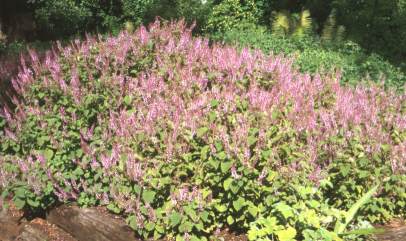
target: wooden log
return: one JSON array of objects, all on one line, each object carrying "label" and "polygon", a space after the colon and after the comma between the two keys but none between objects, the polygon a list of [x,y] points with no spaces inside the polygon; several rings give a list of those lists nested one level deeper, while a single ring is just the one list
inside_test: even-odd
[{"label": "wooden log", "polygon": [[30,224],[26,224],[23,228],[22,232],[21,233],[15,240],[16,241],[51,241],[51,239],[45,231],[38,226],[36,225]]},{"label": "wooden log", "polygon": [[376,236],[377,240],[380,241],[406,241],[406,226],[402,226],[404,227],[399,227],[386,230],[384,233],[377,235]]},{"label": "wooden log", "polygon": [[122,219],[115,218],[108,214],[92,208],[81,208],[74,206],[62,206],[51,211],[47,217],[47,221],[58,226],[79,241],[137,241],[133,232]]},{"label": "wooden log", "polygon": [[71,235],[59,228],[43,219],[38,218],[33,220],[29,223],[24,226],[20,234],[14,241],[71,241],[78,241],[71,236]]},{"label": "wooden log", "polygon": [[13,241],[17,237],[20,232],[21,228],[20,222],[21,216],[16,212],[12,212],[12,210],[8,210],[1,207],[0,208],[0,241]]}]

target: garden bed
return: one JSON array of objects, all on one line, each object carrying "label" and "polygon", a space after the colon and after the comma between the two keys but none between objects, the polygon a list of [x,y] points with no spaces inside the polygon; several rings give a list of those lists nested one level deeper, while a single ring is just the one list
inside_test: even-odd
[{"label": "garden bed", "polygon": [[339,73],[312,75],[300,73],[292,67],[292,59],[265,54],[258,50],[241,50],[193,37],[184,22],[161,23],[157,21],[148,28],[141,27],[133,33],[124,32],[115,37],[93,38],[73,42],[71,46],[58,46],[56,51],[46,53],[43,61],[32,51],[29,63],[22,67],[12,86],[18,98],[13,98],[15,109],[5,107],[0,114],[0,189],[4,198],[10,197],[17,208],[36,213],[50,210],[50,222],[71,222],[68,231],[77,230],[81,222],[68,219],[81,216],[84,209],[67,209],[71,214],[64,217],[53,216],[55,206],[73,202],[83,207],[103,207],[122,218],[119,232],[103,226],[102,218],[88,218],[85,223],[101,229],[97,234],[84,229],[88,239],[108,233],[115,235],[128,235],[127,224],[137,236],[145,239],[208,240],[227,229],[251,240],[357,240],[372,232],[373,224],[388,222],[396,217],[405,217],[406,190],[406,96],[373,84],[353,88],[340,85]]}]

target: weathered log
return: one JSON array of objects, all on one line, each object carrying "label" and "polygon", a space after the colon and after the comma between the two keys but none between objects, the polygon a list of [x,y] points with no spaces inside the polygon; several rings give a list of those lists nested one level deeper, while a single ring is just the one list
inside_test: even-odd
[{"label": "weathered log", "polygon": [[402,226],[404,227],[399,227],[386,230],[384,233],[377,235],[376,236],[378,241],[406,241],[406,226]]},{"label": "weathered log", "polygon": [[4,209],[0,207],[0,241],[13,241],[20,232],[21,228],[19,220],[20,220],[21,216],[18,215],[14,212],[9,211],[11,210]]},{"label": "weathered log", "polygon": [[71,236],[71,235],[59,228],[43,219],[38,218],[33,220],[29,223],[24,226],[22,230],[20,235],[14,241],[78,241]]},{"label": "weathered log", "polygon": [[46,232],[37,225],[34,225],[30,223],[24,226],[21,233],[15,240],[18,241],[51,241],[51,239]]},{"label": "weathered log", "polygon": [[123,220],[115,218],[110,215],[91,208],[81,208],[73,206],[62,206],[51,211],[47,218],[48,222],[56,225],[70,234],[79,241],[136,241],[134,233],[126,224]]}]

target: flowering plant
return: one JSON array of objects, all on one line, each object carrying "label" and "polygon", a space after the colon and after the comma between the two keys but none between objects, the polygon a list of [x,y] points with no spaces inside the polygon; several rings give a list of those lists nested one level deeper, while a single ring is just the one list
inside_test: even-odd
[{"label": "flowering plant", "polygon": [[[282,229],[288,230],[291,237],[302,238],[304,230],[328,230],[339,217],[334,210],[347,209],[378,181],[385,181],[373,200],[360,211],[361,217],[374,221],[386,220],[394,215],[404,215],[405,197],[406,113],[406,97],[374,86],[350,88],[339,85],[339,74],[309,76],[292,69],[292,60],[245,49],[238,51],[232,47],[215,44],[211,46],[206,39],[192,37],[191,30],[182,21],[163,24],[157,21],[147,28],[141,26],[135,33],[123,32],[116,37],[100,38],[89,37],[84,41],[75,41],[68,47],[57,46],[42,61],[31,51],[31,66],[23,62],[18,77],[12,81],[19,98],[14,98],[15,111],[5,107],[0,114],[6,121],[0,149],[0,188],[5,196],[11,195],[18,208],[46,209],[58,202],[74,201],[84,206],[105,205],[111,211],[126,217],[130,226],[142,237],[175,236],[180,239],[203,240],[225,226],[246,231],[257,218],[274,215]],[[286,206],[292,206],[312,217],[324,217],[322,221],[303,220],[293,214],[286,216]]]}]

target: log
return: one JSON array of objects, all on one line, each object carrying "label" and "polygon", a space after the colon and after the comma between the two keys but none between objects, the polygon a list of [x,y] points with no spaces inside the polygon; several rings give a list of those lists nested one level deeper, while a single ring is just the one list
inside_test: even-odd
[{"label": "log", "polygon": [[78,241],[72,237],[72,236],[61,229],[43,219],[37,218],[24,226],[19,236],[14,241]]},{"label": "log", "polygon": [[26,224],[23,228],[22,232],[21,233],[15,240],[16,241],[51,241],[51,239],[44,230],[39,227],[40,226],[30,224]]},{"label": "log", "polygon": [[406,226],[401,227],[395,228],[394,228],[386,230],[383,234],[376,235],[378,241],[406,241]]},{"label": "log", "polygon": [[0,241],[13,241],[17,237],[20,232],[21,228],[20,222],[21,216],[16,212],[12,212],[12,210],[8,210],[1,207],[0,208]]},{"label": "log", "polygon": [[113,217],[113,216],[93,208],[81,208],[74,206],[62,206],[51,211],[47,217],[47,221],[58,226],[79,241],[139,241],[135,237],[134,233],[126,224],[124,220]]}]

